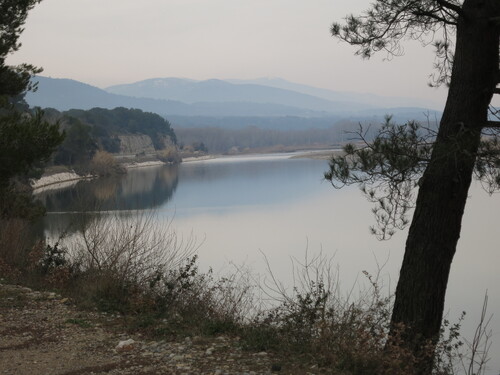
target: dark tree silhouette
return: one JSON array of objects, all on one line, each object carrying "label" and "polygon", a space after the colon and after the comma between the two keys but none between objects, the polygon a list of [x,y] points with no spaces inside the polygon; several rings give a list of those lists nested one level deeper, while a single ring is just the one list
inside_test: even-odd
[{"label": "dark tree silhouette", "polygon": [[405,213],[412,204],[412,187],[419,187],[406,245],[404,258],[396,291],[391,327],[405,326],[404,344],[418,357],[418,371],[422,374],[430,374],[433,354],[425,356],[425,344],[435,343],[439,334],[450,267],[456,250],[469,187],[474,174],[487,182],[490,189],[498,188],[500,163],[498,137],[499,122],[490,121],[488,114],[499,114],[490,105],[493,95],[500,93],[497,86],[500,82],[499,60],[500,0],[377,0],[368,11],[359,16],[348,16],[344,25],[333,24],[331,34],[359,48],[356,53],[366,58],[379,51],[394,55],[402,54],[401,43],[406,39],[419,40],[425,44],[433,44],[437,52],[433,84],[449,84],[448,99],[436,134],[426,133],[416,123],[397,126],[389,121],[373,142],[367,142],[364,148],[347,147],[347,156],[333,158],[325,177],[335,183],[361,183],[368,196],[377,202],[376,212],[382,236],[390,234],[393,228],[406,225]]},{"label": "dark tree silhouette", "polygon": [[41,69],[29,64],[23,64],[16,66],[11,66],[4,64],[7,56],[18,50],[21,45],[18,40],[21,33],[29,11],[42,0],[0,0],[0,96],[5,96],[14,97],[32,88],[30,81],[31,75],[41,72]]},{"label": "dark tree silhouette", "polygon": [[[5,61],[8,55],[18,50],[20,46],[18,40],[28,13],[40,0],[0,0],[0,216],[30,216],[21,212],[28,212],[30,199],[28,195],[19,193],[13,189],[11,182],[12,178],[26,173],[35,165],[48,159],[55,148],[63,140],[63,135],[59,133],[58,125],[45,122],[40,112],[31,113],[22,99],[26,91],[35,88],[30,82],[31,76],[41,71],[41,70],[31,65],[25,64],[14,66],[6,65]],[[22,206],[27,209],[22,211],[16,202],[22,196]]]}]

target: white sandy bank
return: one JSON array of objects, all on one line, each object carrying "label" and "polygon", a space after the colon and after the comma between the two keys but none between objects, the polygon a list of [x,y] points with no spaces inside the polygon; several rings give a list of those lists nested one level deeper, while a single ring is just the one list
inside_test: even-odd
[{"label": "white sandy bank", "polygon": [[74,172],[63,172],[47,176],[42,176],[40,179],[31,181],[31,185],[34,190],[36,190],[52,185],[70,182],[94,177],[90,175],[86,176],[81,176]]}]

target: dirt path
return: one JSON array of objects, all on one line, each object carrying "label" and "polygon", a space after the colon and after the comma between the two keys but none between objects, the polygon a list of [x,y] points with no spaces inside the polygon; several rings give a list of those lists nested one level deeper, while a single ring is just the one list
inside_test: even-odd
[{"label": "dirt path", "polygon": [[46,374],[69,375],[92,374],[243,374],[251,375],[276,373],[281,374],[318,374],[314,369],[306,369],[291,365],[282,365],[282,360],[266,352],[256,353],[242,351],[237,339],[223,336],[206,338],[196,337],[188,337],[178,341],[153,341],[144,339],[139,335],[133,337],[120,330],[120,325],[116,317],[95,312],[83,312],[76,309],[68,300],[49,292],[37,292],[25,287],[5,285],[0,285],[0,374],[22,374],[31,375]]}]

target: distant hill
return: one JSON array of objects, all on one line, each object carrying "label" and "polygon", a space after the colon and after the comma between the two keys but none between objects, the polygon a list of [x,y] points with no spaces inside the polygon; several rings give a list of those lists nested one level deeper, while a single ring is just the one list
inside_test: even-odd
[{"label": "distant hill", "polygon": [[328,113],[352,111],[363,109],[374,108],[371,105],[354,100],[350,101],[340,96],[334,101],[292,90],[251,83],[237,84],[215,79],[200,81],[172,78],[159,78],[146,80],[130,84],[125,84],[108,87],[106,91],[116,94],[137,97],[180,101],[186,103],[225,103],[229,102],[271,104],[304,109]]},{"label": "distant hill", "polygon": [[111,94],[101,89],[75,80],[67,79],[57,79],[40,76],[35,76],[32,81],[38,82],[38,90],[35,92],[27,92],[25,99],[32,106],[38,106],[43,108],[50,107],[62,111],[73,109],[89,109],[97,107],[112,109],[118,107],[136,108],[161,114],[172,112],[183,114],[189,113],[188,108],[189,106],[181,102],[167,101],[162,101],[151,99],[141,99]]},{"label": "distant hill", "polygon": [[291,82],[278,78],[262,78],[250,80],[219,80],[213,79],[201,81],[176,78],[155,78],[128,84],[117,85],[106,88],[105,90],[112,93],[129,96],[181,101],[186,103],[205,102],[220,102],[235,101],[279,104],[332,113],[357,111],[378,108],[411,107],[420,107],[432,109],[440,108],[438,104],[432,101],[412,98],[398,97],[387,97],[366,93],[334,91]]},{"label": "distant hill", "polygon": [[84,83],[69,79],[57,79],[38,76],[33,79],[39,82],[38,91],[27,93],[26,100],[30,105],[66,111],[70,109],[81,109],[86,110],[97,107],[111,109],[118,107],[133,108],[158,114],[169,119],[174,127],[183,127],[218,126],[226,128],[241,128],[247,126],[258,126],[271,129],[327,128],[340,119],[364,122],[380,122],[385,114],[393,114],[396,121],[403,122],[414,119],[425,121],[428,112],[432,118],[440,115],[435,111],[429,111],[424,107],[378,107],[373,104],[382,97],[351,93],[342,93],[300,85],[277,79],[255,81],[289,88],[272,87],[253,83],[234,83],[218,80],[197,81],[175,78],[153,79],[130,84],[114,86],[104,90]]},{"label": "distant hill", "polygon": [[414,98],[402,97],[388,97],[367,93],[336,91],[290,82],[279,78],[260,78],[251,80],[227,80],[227,82],[238,84],[255,84],[283,89],[290,90],[328,100],[333,101],[354,102],[358,104],[357,110],[364,108],[366,109],[379,108],[412,107],[419,107],[431,109],[440,109],[441,105],[433,101]]},{"label": "distant hill", "polygon": [[26,101],[32,106],[38,106],[43,108],[51,107],[62,111],[72,109],[89,109],[97,107],[111,109],[119,107],[135,108],[159,114],[163,116],[175,115],[188,116],[285,116],[322,117],[328,113],[290,105],[261,102],[244,101],[228,97],[226,102],[218,101],[210,101],[191,103],[186,103],[176,100],[137,97],[114,94],[90,85],[70,79],[56,79],[38,76],[33,79],[38,82],[38,91],[26,93]]}]

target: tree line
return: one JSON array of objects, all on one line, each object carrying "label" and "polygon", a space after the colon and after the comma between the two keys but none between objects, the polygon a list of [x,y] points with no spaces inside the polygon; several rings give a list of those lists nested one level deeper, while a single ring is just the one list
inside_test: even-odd
[{"label": "tree line", "polygon": [[[298,130],[268,129],[256,126],[249,126],[242,128],[226,128],[217,126],[203,127],[176,127],[175,132],[178,138],[178,142],[181,148],[185,145],[192,145],[203,143],[209,152],[215,154],[222,154],[234,152],[256,151],[265,149],[276,150],[297,148],[336,147],[352,139],[359,126],[359,122],[346,121],[338,121],[333,125],[327,128],[310,128]],[[379,125],[375,125],[367,130],[367,137],[372,137]]]}]

